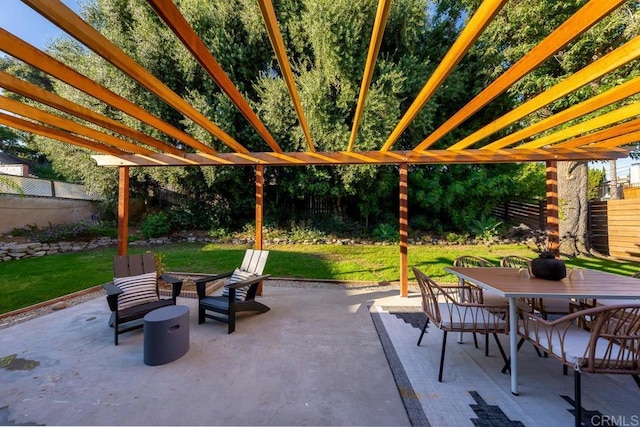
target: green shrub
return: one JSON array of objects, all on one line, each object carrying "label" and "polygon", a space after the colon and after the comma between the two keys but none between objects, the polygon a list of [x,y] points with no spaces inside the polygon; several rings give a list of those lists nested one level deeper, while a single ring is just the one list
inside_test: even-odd
[{"label": "green shrub", "polygon": [[230,236],[230,234],[228,230],[222,227],[215,227],[211,229],[210,229],[208,233],[209,236],[215,239],[222,239]]},{"label": "green shrub", "polygon": [[493,217],[487,217],[483,214],[480,219],[473,219],[469,227],[470,232],[474,234],[476,238],[482,240],[485,244],[489,245],[493,243],[498,232],[498,228],[502,223],[502,222]]},{"label": "green shrub", "polygon": [[291,221],[290,229],[290,236],[292,240],[299,241],[318,239],[324,238],[326,234],[312,227],[310,221],[301,221],[297,223],[295,221]]},{"label": "green shrub", "polygon": [[162,213],[149,215],[142,224],[140,231],[145,238],[151,238],[163,236],[167,235],[171,229],[169,219],[167,215]]},{"label": "green shrub", "polygon": [[32,241],[37,241],[43,243],[53,243],[63,241],[85,241],[100,237],[109,237],[113,238],[117,237],[117,228],[113,223],[109,222],[98,221],[94,222],[81,221],[73,224],[55,224],[49,223],[47,227],[41,228],[36,225],[30,225],[20,228],[16,228],[11,232],[15,236],[23,236]]},{"label": "green shrub", "polygon": [[391,242],[395,242],[399,241],[399,231],[397,226],[394,226],[387,223],[381,223],[374,229],[372,233],[374,238],[383,241]]},{"label": "green shrub", "polygon": [[464,244],[468,238],[468,234],[458,234],[454,232],[450,232],[445,235],[445,240],[449,242],[455,243]]}]

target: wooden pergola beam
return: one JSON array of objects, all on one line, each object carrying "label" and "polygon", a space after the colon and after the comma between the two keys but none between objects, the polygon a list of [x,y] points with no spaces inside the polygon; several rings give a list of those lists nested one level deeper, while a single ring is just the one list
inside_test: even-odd
[{"label": "wooden pergola beam", "polygon": [[367,96],[381,44],[386,24],[390,9],[391,0],[379,0],[378,6],[371,37],[361,85],[352,128],[348,144],[347,151],[353,151],[358,129],[360,124]]},{"label": "wooden pergola beam", "polygon": [[[632,61],[640,56],[640,35],[628,43],[601,58],[523,104],[515,108],[493,122],[451,146],[450,149],[461,149],[470,147],[477,142],[515,122],[533,112],[557,100],[614,70],[615,70]],[[515,142],[512,137],[503,139],[485,146],[486,149],[501,149]],[[599,97],[598,102],[607,105],[620,99],[616,93],[604,93]],[[634,93],[638,91],[637,86]],[[610,102],[606,98],[611,98]]]},{"label": "wooden pergola beam", "polygon": [[508,146],[542,132],[565,123],[569,121],[593,112],[608,105],[615,103],[640,92],[640,76],[623,84],[566,109],[547,118],[533,124],[521,130],[510,134],[492,143],[485,145],[482,149],[493,149]]},{"label": "wooden pergola beam", "polygon": [[99,84],[29,44],[0,28],[0,50],[83,92],[128,115],[160,131],[182,143],[204,153],[215,154],[216,150],[202,143],[186,133],[176,128],[117,94]]},{"label": "wooden pergola beam", "polygon": [[55,93],[49,92],[25,81],[19,79],[0,70],[0,87],[15,93],[29,98],[79,118],[128,137],[153,147],[164,152],[181,156],[185,153],[184,152],[159,140],[151,137],[141,132],[126,126],[121,123],[61,97]]},{"label": "wooden pergola beam", "polygon": [[601,128],[638,116],[640,105],[640,101],[617,109],[610,112],[585,121],[564,129],[559,130],[552,134],[539,138],[527,143],[514,147],[515,150],[524,149],[533,149],[541,147],[571,138]]},{"label": "wooden pergola beam", "polygon": [[521,59],[513,65],[466,105],[420,143],[415,149],[423,150],[428,148],[479,110],[497,97],[528,73],[550,57],[556,52],[596,23],[626,0],[613,0],[607,1],[591,0],[530,51]]},{"label": "wooden pergola beam", "polygon": [[124,151],[143,155],[150,154],[154,154],[154,152],[148,149],[99,131],[44,111],[4,96],[0,96],[0,109],[5,110],[18,115],[24,117],[59,128],[63,130],[113,146]]},{"label": "wooden pergola beam", "polygon": [[277,60],[300,124],[306,139],[309,151],[315,152],[315,148],[301,102],[295,83],[292,70],[287,55],[282,36],[280,32],[274,8],[271,0],[258,0],[262,16]]},{"label": "wooden pergola beam", "polygon": [[[597,143],[600,141],[605,141],[624,134],[638,130],[640,130],[640,118],[638,118],[595,132],[557,144],[554,145],[554,148],[569,148],[582,147],[591,144]],[[619,144],[616,146],[621,146],[624,144]]]},{"label": "wooden pergola beam", "polygon": [[239,110],[273,151],[282,152],[281,148],[231,80],[216,60],[208,48],[187,21],[172,0],[146,0],[158,15],[180,40],[185,47],[191,52],[194,58],[198,61],[224,93],[228,96],[231,101]]},{"label": "wooden pergola beam", "polygon": [[131,155],[114,156],[100,155],[92,156],[99,166],[189,166],[188,161],[203,166],[249,166],[260,164],[267,166],[293,166],[367,164],[374,165],[408,163],[413,164],[450,164],[505,163],[554,160],[565,161],[606,160],[628,157],[629,149],[615,148],[565,149],[560,148],[538,149],[515,149],[494,151],[484,150],[463,150],[459,151],[443,150],[429,150],[425,152],[415,152],[405,151],[389,152],[371,151],[354,153],[350,152],[336,152],[306,153],[296,152],[286,153],[287,158],[276,156],[271,153],[252,153],[252,157],[239,155],[238,153],[219,153],[216,157],[187,154],[184,159],[155,154],[145,156]]},{"label": "wooden pergola beam", "polygon": [[242,153],[248,153],[249,151],[187,102],[162,82],[137,63],[100,33],[90,26],[59,0],[21,0],[51,22],[71,35],[86,46],[175,109],[210,133],[235,151]]},{"label": "wooden pergola beam", "polygon": [[607,148],[613,146],[619,146],[622,144],[631,144],[635,143],[640,142],[640,130],[638,131],[632,132],[605,140],[597,143],[593,144],[593,147],[600,147]]},{"label": "wooden pergola beam", "polygon": [[388,151],[398,139],[404,131],[417,115],[426,103],[449,75],[500,10],[507,0],[484,0],[436,69],[409,108],[390,135],[380,151]]},{"label": "wooden pergola beam", "polygon": [[22,119],[16,116],[3,113],[0,112],[0,124],[24,131],[60,141],[105,154],[119,156],[127,153],[109,146],[100,144],[61,130],[44,126],[39,124]]}]

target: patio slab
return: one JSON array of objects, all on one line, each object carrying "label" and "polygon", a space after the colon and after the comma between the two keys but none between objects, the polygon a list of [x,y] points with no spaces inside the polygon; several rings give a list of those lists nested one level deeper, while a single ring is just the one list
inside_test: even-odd
[{"label": "patio slab", "polygon": [[1,330],[0,335],[0,367],[0,424],[93,425],[409,425],[409,420],[367,308],[377,301],[388,305],[419,304],[419,298],[399,298],[397,289],[361,290],[296,288],[267,285],[260,300],[272,308],[268,313],[243,315],[236,325],[236,332],[228,336],[226,324],[209,320],[203,325],[197,325],[196,299],[178,298],[178,304],[190,306],[190,349],[186,355],[166,365],[148,366],[143,363],[143,332],[138,330],[120,335],[120,346],[113,346],[113,330],[107,326],[109,313],[105,298],[99,298]]}]

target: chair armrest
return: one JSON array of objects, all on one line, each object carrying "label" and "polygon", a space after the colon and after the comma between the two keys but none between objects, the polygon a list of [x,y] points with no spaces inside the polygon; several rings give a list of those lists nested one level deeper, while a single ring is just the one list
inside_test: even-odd
[{"label": "chair armrest", "polygon": [[245,287],[262,281],[270,277],[270,275],[260,275],[262,276],[258,276],[238,282],[231,284],[225,286],[230,289],[232,288],[235,289]]},{"label": "chair armrest", "polygon": [[118,295],[123,293],[122,289],[110,282],[102,285],[104,290],[107,292],[107,301],[111,311],[115,313],[118,309]]},{"label": "chair armrest", "polygon": [[201,284],[205,284],[211,281],[219,280],[224,278],[229,277],[233,274],[233,270],[229,272],[223,273],[215,275],[206,276],[195,280],[194,283],[195,281],[196,286],[201,283]]},{"label": "chair armrest", "polygon": [[181,291],[183,284],[183,280],[179,279],[167,274],[163,274],[159,277],[166,282],[172,285],[172,298],[175,302]]},{"label": "chair armrest", "polygon": [[481,303],[483,299],[482,296],[482,288],[472,285],[440,285],[440,289],[444,292],[435,291],[437,296],[443,296],[447,299],[459,303],[463,301],[473,303]]},{"label": "chair armrest", "polygon": [[247,299],[253,299],[257,290],[258,284],[262,281],[270,277],[270,275],[261,275],[231,284],[225,285],[229,291],[228,295],[230,308],[235,302],[236,289],[246,287],[250,287],[250,289],[247,293]]},{"label": "chair armrest", "polygon": [[184,281],[181,279],[179,279],[170,275],[166,274],[161,274],[160,277],[161,279],[170,284],[173,285],[181,284]]},{"label": "chair armrest", "polygon": [[205,286],[208,282],[220,280],[229,277],[233,274],[233,271],[228,272],[216,275],[206,276],[195,280],[196,289],[199,300],[206,296],[206,291]]},{"label": "chair armrest", "polygon": [[102,285],[103,289],[106,291],[108,296],[117,295],[123,293],[123,290],[118,287],[112,283],[111,282]]}]

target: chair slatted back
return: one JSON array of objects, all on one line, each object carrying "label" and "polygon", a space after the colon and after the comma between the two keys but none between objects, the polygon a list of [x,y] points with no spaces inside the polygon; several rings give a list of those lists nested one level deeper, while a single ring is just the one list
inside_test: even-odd
[{"label": "chair slatted back", "polygon": [[[582,370],[586,372],[599,373],[627,373],[640,374],[640,303],[627,303],[623,305],[605,307],[606,311],[602,311],[584,318],[584,324],[591,329],[591,337],[587,349],[585,364]],[[605,358],[598,357],[598,350],[603,351],[602,347],[606,347]]]},{"label": "chair slatted back", "polygon": [[155,272],[156,268],[155,261],[152,253],[148,252],[143,254],[123,255],[117,256],[114,257],[114,277],[118,278],[138,275],[148,273]]},{"label": "chair slatted back", "polygon": [[267,261],[269,251],[263,250],[256,250],[248,249],[245,253],[240,269],[257,275],[262,275]]},{"label": "chair slatted back", "polygon": [[526,257],[514,255],[510,255],[502,258],[500,262],[500,267],[519,268],[528,268],[531,261],[531,259]]},{"label": "chair slatted back", "polygon": [[432,286],[433,282],[429,277],[420,270],[414,267],[413,271],[419,286],[421,292],[422,302],[422,308],[425,313],[438,328],[442,320],[438,302],[438,298],[435,293]]},{"label": "chair slatted back", "polygon": [[493,267],[494,265],[489,261],[483,258],[475,256],[466,255],[458,257],[454,260],[453,265],[456,267],[470,268],[475,267]]}]

